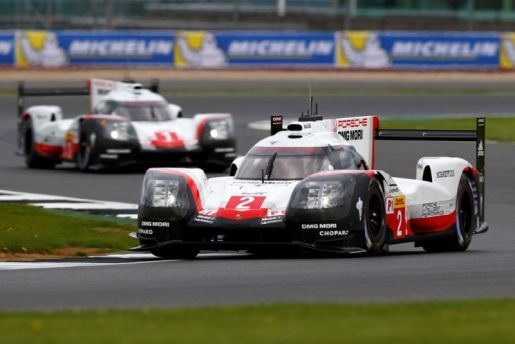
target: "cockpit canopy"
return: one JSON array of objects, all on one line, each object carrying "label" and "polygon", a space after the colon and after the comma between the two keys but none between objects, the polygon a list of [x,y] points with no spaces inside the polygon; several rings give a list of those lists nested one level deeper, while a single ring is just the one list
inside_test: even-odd
[{"label": "cockpit canopy", "polygon": [[310,147],[255,147],[251,149],[244,159],[235,176],[236,179],[294,180],[298,180],[303,179],[317,172],[344,169],[368,169],[363,159],[355,150],[352,146],[345,146]]},{"label": "cockpit canopy", "polygon": [[168,108],[167,103],[158,101],[152,102],[134,101],[120,102],[111,100],[107,100],[99,103],[94,111],[98,114],[111,114],[120,116],[132,121],[169,121],[174,118]]}]

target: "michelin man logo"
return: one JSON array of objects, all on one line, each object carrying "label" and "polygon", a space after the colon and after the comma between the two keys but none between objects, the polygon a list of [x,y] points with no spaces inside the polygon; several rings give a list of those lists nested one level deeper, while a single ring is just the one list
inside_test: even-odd
[{"label": "michelin man logo", "polygon": [[218,47],[216,38],[214,34],[208,32],[202,34],[201,40],[199,48],[195,49],[190,46],[187,32],[185,35],[177,37],[177,43],[179,47],[182,59],[183,58],[186,65],[196,67],[222,67],[228,64],[224,52]]},{"label": "michelin man logo", "polygon": [[340,40],[342,49],[345,56],[349,61],[352,67],[365,68],[385,68],[391,66],[390,58],[388,54],[381,46],[380,41],[376,33],[369,33],[364,46],[360,51],[353,47],[348,37],[341,35]]},{"label": "michelin man logo", "polygon": [[65,51],[59,46],[58,40],[56,34],[52,32],[46,32],[41,48],[34,48],[29,35],[22,35],[20,40],[22,52],[28,64],[33,66],[54,67],[59,67],[67,65],[68,61]]},{"label": "michelin man logo", "polygon": [[501,61],[502,67],[509,68],[513,68],[515,65],[515,48],[514,43],[512,39],[512,36],[507,36],[502,39],[502,50],[504,57],[505,61]]}]

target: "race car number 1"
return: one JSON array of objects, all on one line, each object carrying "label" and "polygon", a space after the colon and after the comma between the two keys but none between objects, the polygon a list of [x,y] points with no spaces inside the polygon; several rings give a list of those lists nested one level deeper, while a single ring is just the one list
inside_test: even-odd
[{"label": "race car number 1", "polygon": [[264,196],[232,196],[227,203],[226,208],[228,209],[243,210],[260,209],[266,197]]}]

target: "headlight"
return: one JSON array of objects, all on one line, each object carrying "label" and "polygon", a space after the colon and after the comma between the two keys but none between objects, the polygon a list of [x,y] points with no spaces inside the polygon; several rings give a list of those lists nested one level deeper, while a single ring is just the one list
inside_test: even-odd
[{"label": "headlight", "polygon": [[153,180],[151,184],[152,190],[152,196],[151,205],[154,207],[179,207],[183,206],[179,196],[178,198],[180,185],[178,180]]},{"label": "headlight", "polygon": [[212,139],[223,140],[229,138],[229,125],[227,121],[225,120],[218,120],[216,121],[210,121],[209,123],[210,129],[209,134]]},{"label": "headlight", "polygon": [[310,209],[320,209],[333,208],[344,204],[346,194],[344,186],[342,182],[320,182],[310,181],[302,185],[300,190],[295,195],[292,201],[291,208]]},{"label": "headlight", "polygon": [[127,122],[111,122],[106,128],[108,132],[108,136],[113,139],[115,140],[126,141],[130,139],[130,124]]}]

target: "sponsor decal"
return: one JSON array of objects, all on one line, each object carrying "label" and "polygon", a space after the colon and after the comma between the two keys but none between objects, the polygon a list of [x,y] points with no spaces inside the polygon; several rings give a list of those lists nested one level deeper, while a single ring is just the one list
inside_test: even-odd
[{"label": "sponsor decal", "polygon": [[233,65],[237,66],[246,65],[252,65],[256,66],[263,65],[325,65],[330,66],[334,65],[334,53],[335,49],[334,34],[330,32],[220,32],[214,33],[219,48],[224,52],[228,65]]},{"label": "sponsor decal", "polygon": [[385,199],[386,207],[386,213],[389,214],[393,214],[394,212],[394,201],[393,197],[389,197]]},{"label": "sponsor decal", "polygon": [[314,230],[321,229],[337,229],[337,224],[335,223],[324,223],[318,224],[314,223],[316,224],[302,224],[301,227],[303,230],[316,229]]},{"label": "sponsor decal", "polygon": [[369,125],[368,117],[359,117],[357,118],[342,118],[337,120],[337,129],[353,128],[360,127],[365,127]]},{"label": "sponsor decal", "polygon": [[261,219],[261,225],[273,224],[274,223],[279,223],[283,221],[283,216],[270,216]]},{"label": "sponsor decal", "polygon": [[156,221],[142,221],[141,224],[142,226],[149,227],[156,227],[169,228],[170,226],[170,222]]},{"label": "sponsor decal", "polygon": [[216,214],[218,210],[214,209],[204,209],[200,211],[199,214],[210,216],[216,216]]},{"label": "sponsor decal", "polygon": [[405,196],[403,195],[399,196],[395,196],[394,199],[394,209],[405,208],[406,204]]},{"label": "sponsor decal", "polygon": [[209,224],[213,224],[215,220],[215,217],[199,214],[195,217],[194,221]]},{"label": "sponsor decal", "polygon": [[422,204],[422,217],[428,217],[439,216],[444,215],[444,211],[437,202],[429,202],[431,203],[426,203]]},{"label": "sponsor decal", "polygon": [[172,32],[122,32],[108,31],[104,32],[86,31],[19,31],[16,42],[16,62],[18,67],[28,67],[32,66],[51,67],[99,65],[162,65],[171,66],[173,62],[174,36]]},{"label": "sponsor decal", "polygon": [[69,61],[66,52],[62,47],[57,33],[49,31],[20,31],[18,35],[16,47],[16,63],[18,67],[29,67],[33,66],[44,67],[62,67],[68,65]]},{"label": "sponsor decal", "polygon": [[175,65],[179,67],[223,67],[227,65],[227,59],[223,50],[218,45],[217,39],[214,33],[203,31],[182,31],[177,34],[175,42]]},{"label": "sponsor decal", "polygon": [[471,33],[467,34],[448,32],[394,32],[348,31],[336,33],[335,37],[336,45],[336,65],[341,67],[374,69],[403,68],[448,68],[452,67],[465,68],[497,68],[500,64],[506,68],[512,68],[515,58],[515,34],[503,34],[501,41],[498,33]]},{"label": "sponsor decal", "polygon": [[359,215],[359,219],[361,222],[362,218],[363,206],[363,202],[359,196],[357,203],[356,201],[356,208],[358,211]]},{"label": "sponsor decal", "polygon": [[153,233],[154,233],[152,229],[141,229],[141,227],[138,231],[139,234],[148,235],[153,235]]},{"label": "sponsor decal", "polygon": [[319,231],[318,235],[322,237],[333,236],[346,236],[349,234],[349,230],[336,230],[332,231]]},{"label": "sponsor decal", "polygon": [[442,170],[437,172],[437,178],[443,178],[454,177],[455,175],[455,171],[453,170]]},{"label": "sponsor decal", "polygon": [[392,193],[399,193],[400,191],[400,190],[396,184],[393,184],[389,185],[389,192]]},{"label": "sponsor decal", "polygon": [[363,139],[363,130],[359,129],[355,130],[345,131],[339,131],[338,134],[342,136],[344,139],[348,141],[361,140]]},{"label": "sponsor decal", "polygon": [[364,68],[368,69],[389,68],[392,63],[390,55],[382,45],[379,33],[364,31],[358,32],[340,32],[336,33],[337,50],[336,57],[336,64],[341,67]]}]

